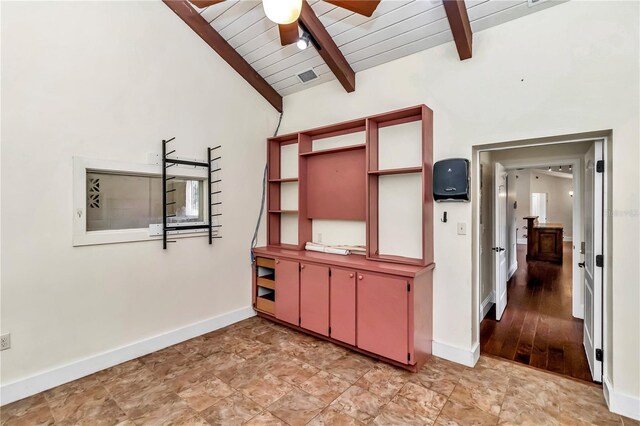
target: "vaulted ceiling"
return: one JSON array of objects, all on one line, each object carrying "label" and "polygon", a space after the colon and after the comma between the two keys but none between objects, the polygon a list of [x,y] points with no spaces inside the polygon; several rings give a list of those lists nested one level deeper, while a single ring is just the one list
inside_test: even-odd
[{"label": "vaulted ceiling", "polygon": [[[451,10],[446,10],[442,0],[382,0],[372,17],[360,15],[320,0],[307,0],[313,10],[354,72],[358,72],[453,40],[456,23],[451,20]],[[281,96],[287,95],[336,78],[329,66],[313,46],[301,51],[293,44],[281,46],[277,25],[268,19],[259,0],[228,0],[202,9],[192,6],[197,13],[234,49],[259,76]],[[452,0],[444,0],[451,6],[458,4],[465,6],[472,33],[545,9],[559,3],[551,0],[467,0],[463,2]],[[319,78],[303,84],[297,75],[312,68]],[[471,56],[469,32],[469,55],[464,57],[459,44],[458,49],[461,60]],[[170,1],[165,0],[174,11]]]}]

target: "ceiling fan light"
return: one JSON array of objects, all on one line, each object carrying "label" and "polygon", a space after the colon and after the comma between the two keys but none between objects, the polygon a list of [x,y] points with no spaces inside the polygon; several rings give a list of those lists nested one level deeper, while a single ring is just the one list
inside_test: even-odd
[{"label": "ceiling fan light", "polygon": [[296,43],[297,47],[301,50],[304,50],[309,47],[310,43],[310,39],[309,34],[305,32],[298,40]]},{"label": "ceiling fan light", "polygon": [[290,24],[296,21],[300,15],[302,6],[302,0],[263,0],[263,5],[266,16],[272,21],[278,24]]}]

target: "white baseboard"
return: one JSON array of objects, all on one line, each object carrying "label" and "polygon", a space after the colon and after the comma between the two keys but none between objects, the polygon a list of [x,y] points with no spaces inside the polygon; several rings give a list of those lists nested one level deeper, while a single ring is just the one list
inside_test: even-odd
[{"label": "white baseboard", "polygon": [[640,398],[622,394],[616,393],[608,377],[604,376],[603,379],[603,390],[604,396],[610,411],[614,413],[628,417],[636,420],[640,420]]},{"label": "white baseboard", "polygon": [[514,275],[518,268],[518,263],[516,262],[509,271],[508,274],[507,280],[508,280]]},{"label": "white baseboard", "polygon": [[580,319],[584,319],[584,304],[577,304],[574,306],[572,306],[572,317]]},{"label": "white baseboard", "polygon": [[480,347],[478,342],[473,346],[471,350],[461,348],[456,346],[450,345],[435,341],[432,341],[432,354],[435,356],[470,367],[474,367],[480,356]]},{"label": "white baseboard", "polygon": [[494,291],[491,291],[489,295],[481,302],[480,311],[480,319],[479,317],[480,322],[482,321],[487,314],[490,309],[492,304],[495,303],[494,295]]},{"label": "white baseboard", "polygon": [[64,365],[9,383],[0,385],[0,405],[4,405],[94,373],[113,366],[139,357],[224,327],[256,315],[251,306],[240,309],[189,325],[136,342]]},{"label": "white baseboard", "polygon": [[522,245],[526,245],[527,243],[527,239],[525,238],[519,238],[521,239],[517,239],[516,243]]}]

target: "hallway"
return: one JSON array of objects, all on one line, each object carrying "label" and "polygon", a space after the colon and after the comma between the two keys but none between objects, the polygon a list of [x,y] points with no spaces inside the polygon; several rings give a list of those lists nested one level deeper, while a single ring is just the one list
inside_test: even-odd
[{"label": "hallway", "polygon": [[537,261],[526,262],[526,245],[518,245],[518,269],[508,283],[508,304],[501,320],[495,321],[495,305],[481,323],[481,353],[497,356],[542,369],[591,382],[591,376],[583,346],[583,321],[572,317],[572,260],[571,243],[564,242],[563,251],[563,265]]}]

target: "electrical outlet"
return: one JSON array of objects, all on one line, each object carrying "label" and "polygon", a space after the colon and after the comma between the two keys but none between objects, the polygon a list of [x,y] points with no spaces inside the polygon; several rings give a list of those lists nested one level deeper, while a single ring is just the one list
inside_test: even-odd
[{"label": "electrical outlet", "polygon": [[10,337],[11,337],[9,333],[0,336],[0,351],[8,349],[11,347],[11,341]]}]

